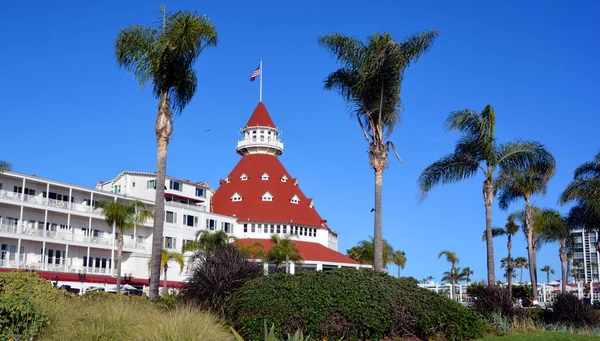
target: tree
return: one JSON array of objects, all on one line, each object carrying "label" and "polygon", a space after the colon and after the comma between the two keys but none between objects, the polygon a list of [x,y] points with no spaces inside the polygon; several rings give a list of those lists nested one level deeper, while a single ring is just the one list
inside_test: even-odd
[{"label": "tree", "polygon": [[454,290],[455,284],[456,283],[467,280],[466,279],[466,273],[464,273],[464,268],[462,271],[460,268],[456,268],[455,271],[447,271],[443,273],[442,282],[452,284],[452,290]]},{"label": "tree", "polygon": [[190,258],[190,262],[194,262],[199,255],[201,253],[221,248],[230,243],[231,242],[236,240],[236,238],[229,236],[226,232],[222,231],[211,232],[200,230],[196,232],[196,239],[183,244],[182,247],[182,254],[185,254],[187,252],[195,252]]},{"label": "tree", "polygon": [[[516,278],[515,269],[515,260],[508,256],[501,259],[501,268],[505,269],[505,272],[503,276],[507,279],[507,282],[509,286],[509,293],[511,298],[512,296],[512,279]],[[511,275],[508,274],[513,274]]]},{"label": "tree", "polygon": [[510,204],[518,199],[524,199],[525,203],[525,217],[523,226],[523,230],[526,236],[529,265],[533,296],[534,301],[538,300],[537,280],[537,257],[536,248],[534,244],[534,209],[530,202],[533,195],[545,195],[547,188],[548,181],[554,176],[556,164],[554,157],[549,152],[541,152],[535,163],[528,164],[524,169],[521,165],[515,164],[502,168],[494,184],[494,186],[499,193],[498,198],[500,209],[507,210]]},{"label": "tree", "polygon": [[559,242],[559,256],[561,263],[561,290],[563,294],[567,293],[566,287],[568,280],[568,276],[567,261],[569,256],[569,252],[572,248],[574,244],[573,237],[571,233],[572,228],[569,217],[563,218],[558,211],[551,209],[543,209],[540,214],[537,214],[535,221],[536,229],[539,229],[545,242]]},{"label": "tree", "polygon": [[[514,267],[513,260],[511,255],[512,245],[512,237],[518,233],[520,227],[515,222],[515,218],[510,215],[504,228],[492,228],[492,237],[507,236],[507,251],[506,264],[501,266],[506,268],[506,273],[513,273]],[[513,276],[506,275],[509,298],[513,297],[512,296],[512,280]],[[487,234],[484,231],[484,241]]]},{"label": "tree", "polygon": [[495,124],[496,116],[492,107],[488,104],[481,113],[468,109],[451,113],[446,121],[446,125],[449,130],[462,132],[461,136],[456,144],[454,152],[443,157],[426,168],[421,174],[418,181],[422,200],[431,189],[437,185],[455,183],[473,177],[481,170],[484,176],[483,189],[483,194],[485,206],[488,285],[495,285],[494,260],[492,237],[492,205],[494,197],[494,176],[499,169],[512,168],[524,169],[527,165],[536,163],[537,159],[546,157],[548,153],[540,143],[534,142],[519,141],[498,145],[495,134]]},{"label": "tree", "polygon": [[458,272],[455,265],[459,263],[459,259],[456,254],[457,253],[447,250],[442,250],[438,255],[438,259],[444,256],[449,263],[451,263],[451,269],[450,273],[451,275],[449,278],[451,281],[452,286],[451,291],[452,289],[451,299],[454,299],[455,293],[455,288],[456,280],[458,276]]},{"label": "tree", "polygon": [[471,275],[475,274],[474,273],[474,271],[469,267],[464,267],[460,273],[462,277],[463,275],[465,282],[466,280],[467,285],[470,284],[471,280]]},{"label": "tree", "polygon": [[132,74],[143,88],[148,82],[153,84],[153,96],[159,100],[155,129],[157,141],[157,158],[155,212],[152,252],[154,262],[151,266],[150,291],[150,299],[157,298],[160,276],[160,255],[162,251],[164,216],[164,197],[167,151],[167,147],[172,134],[172,120],[174,115],[180,114],[194,96],[197,88],[197,79],[193,65],[205,48],[217,45],[217,34],[214,26],[207,16],[199,16],[196,12],[180,11],[169,15],[163,5],[161,9],[161,27],[153,28],[149,26],[131,25],[119,31],[115,44],[115,52],[117,64]]},{"label": "tree", "polygon": [[375,173],[374,258],[374,271],[383,271],[385,266],[383,256],[382,217],[382,180],[383,172],[387,165],[388,152],[390,148],[400,160],[393,143],[388,138],[399,123],[402,106],[401,97],[401,88],[404,71],[412,63],[417,61],[431,46],[439,31],[428,31],[412,36],[400,43],[396,42],[389,33],[377,33],[369,37],[366,43],[351,37],[336,33],[319,37],[318,42],[334,56],[341,65],[341,68],[329,74],[324,82],[326,90],[337,90],[357,119],[362,132],[369,146],[368,152],[370,164]]},{"label": "tree", "polygon": [[520,269],[520,273],[519,282],[522,283],[523,268],[528,269],[529,269],[528,261],[527,258],[523,257],[518,257],[514,259],[515,268]]},{"label": "tree", "polygon": [[[357,261],[362,264],[368,264],[373,265],[374,257],[374,238],[369,236],[369,240],[360,241],[358,245],[351,248],[347,250],[347,255],[351,258]],[[394,252],[393,247],[386,241],[388,240],[383,239],[383,260],[384,268],[389,263],[393,262],[393,256]]]},{"label": "tree", "polygon": [[11,170],[11,166],[8,162],[0,160],[0,173],[4,172],[9,171]]},{"label": "tree", "polygon": [[[164,275],[163,284],[163,291],[166,295],[168,286],[167,285],[167,273],[169,268],[168,263],[171,261],[175,261],[180,267],[180,272],[183,271],[184,263],[184,258],[182,253],[177,252],[173,251],[169,251],[166,249],[162,249],[161,251],[160,266],[161,273],[162,271]],[[148,266],[150,267],[152,263],[152,258],[150,258],[148,262]]]},{"label": "tree", "polygon": [[398,278],[400,278],[400,270],[404,268],[407,260],[405,252],[400,250],[398,250],[394,252],[392,257],[393,261],[394,264],[397,265],[398,269]]},{"label": "tree", "polygon": [[580,272],[581,271],[579,271],[582,265],[581,261],[577,260],[573,260],[575,261],[572,261],[574,277],[575,277],[577,282],[581,281],[580,280],[580,276],[579,278]]},{"label": "tree", "polygon": [[285,262],[286,269],[286,273],[289,273],[290,267],[290,262],[301,262],[304,260],[303,257],[298,250],[294,242],[292,241],[290,236],[288,235],[282,238],[277,234],[271,234],[271,241],[273,242],[273,246],[271,248],[266,254],[265,260],[275,263],[277,270],[280,272],[281,264]]},{"label": "tree", "polygon": [[548,264],[540,269],[542,272],[546,272],[547,274],[547,283],[550,283],[550,276],[551,274],[555,274],[555,272]]},{"label": "tree", "polygon": [[124,245],[124,234],[136,225],[141,225],[154,215],[151,211],[147,211],[143,203],[139,201],[131,201],[124,204],[117,201],[97,201],[94,208],[102,209],[105,217],[105,220],[109,226],[113,226],[118,230],[117,247],[117,272],[116,277],[117,293],[120,293],[121,285],[122,259],[122,252]]}]

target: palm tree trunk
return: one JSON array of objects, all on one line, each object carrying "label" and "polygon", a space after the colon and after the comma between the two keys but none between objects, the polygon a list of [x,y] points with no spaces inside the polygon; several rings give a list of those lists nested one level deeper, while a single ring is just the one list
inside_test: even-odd
[{"label": "palm tree trunk", "polygon": [[163,294],[166,295],[167,293],[167,287],[168,289],[167,282],[167,276],[168,266],[169,265],[165,264],[164,269],[163,290]]},{"label": "palm tree trunk", "polygon": [[374,229],[374,271],[383,271],[384,266],[383,261],[383,249],[382,226],[382,209],[381,205],[382,199],[382,181],[383,169],[375,169],[375,206]]},{"label": "palm tree trunk", "polygon": [[508,258],[508,272],[507,281],[509,300],[513,299],[512,298],[512,280],[513,268],[513,264],[511,256],[512,242],[511,236],[509,233],[508,236],[507,248]]},{"label": "palm tree trunk", "polygon": [[286,255],[286,274],[289,274],[290,268],[290,264],[289,255]]},{"label": "palm tree trunk", "polygon": [[398,278],[400,278],[400,265],[398,265]]},{"label": "palm tree trunk", "polygon": [[525,209],[526,215],[526,223],[525,223],[527,230],[527,247],[529,263],[529,268],[533,300],[537,301],[538,297],[537,286],[536,265],[535,252],[533,242],[533,235],[534,231],[533,220],[533,209],[530,204],[528,195],[525,199],[526,201]]},{"label": "palm tree trunk", "polygon": [[124,244],[123,237],[123,232],[125,231],[119,231],[119,235],[117,245],[118,249],[117,256],[117,269],[116,280],[117,289],[116,291],[118,295],[120,292],[121,283],[122,263],[122,256],[123,242]]},{"label": "palm tree trunk", "polygon": [[522,284],[523,283],[522,280],[523,271],[523,267],[521,264],[520,269],[520,278],[519,282]]},{"label": "palm tree trunk", "polygon": [[486,237],[487,259],[488,281],[488,285],[491,286],[495,284],[495,272],[493,244],[492,237],[493,239],[492,230],[492,214],[493,192],[493,185],[491,177],[486,179],[484,186],[484,190],[483,190],[486,212]]},{"label": "palm tree trunk", "polygon": [[167,152],[167,148],[172,131],[172,121],[168,95],[167,93],[163,93],[159,105],[159,111],[157,115],[156,126],[157,150],[156,188],[154,222],[153,231],[152,254],[150,280],[149,299],[154,300],[158,295],[159,284],[160,278],[160,270],[163,241],[164,214],[164,193],[166,170]]},{"label": "palm tree trunk", "polygon": [[548,271],[547,274],[547,283],[550,283],[550,271]]},{"label": "palm tree trunk", "polygon": [[560,244],[559,255],[561,263],[561,292],[566,295],[566,292],[568,277],[566,247],[566,241],[565,237],[560,239]]}]

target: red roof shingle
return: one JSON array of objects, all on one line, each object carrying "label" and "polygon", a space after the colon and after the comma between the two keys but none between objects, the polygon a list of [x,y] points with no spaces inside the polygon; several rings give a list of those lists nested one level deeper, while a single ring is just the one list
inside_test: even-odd
[{"label": "red roof shingle", "polygon": [[245,127],[245,128],[257,126],[269,127],[276,128],[276,127],[271,118],[266,108],[262,102],[259,102],[255,108],[250,118]]},{"label": "red roof shingle", "polygon": [[[228,176],[229,182],[223,181],[212,197],[213,211],[216,213],[231,216],[235,215],[239,222],[247,221],[269,223],[286,223],[327,228],[326,221],[320,217],[315,208],[309,206],[311,200],[306,197],[276,156],[265,154],[246,154],[238,163]],[[273,201],[263,201],[262,197],[268,191],[273,197]],[[232,201],[231,197],[236,193],[242,197],[242,201]],[[290,201],[295,195],[299,198],[298,204]],[[266,172],[269,176],[269,180],[262,180],[261,177]],[[240,180],[242,173],[247,175],[247,180]],[[285,182],[280,181],[284,175],[289,179]]]},{"label": "red roof shingle", "polygon": [[[339,263],[343,263],[355,265],[359,265],[358,262],[338,252],[328,248],[318,243],[299,241],[291,240],[296,246],[298,250],[302,255],[305,261],[315,261]],[[234,243],[238,243],[243,246],[248,246],[256,242],[260,242],[264,247],[265,252],[269,250],[273,246],[273,242],[269,239],[261,239],[245,238],[243,239],[239,239]]]}]

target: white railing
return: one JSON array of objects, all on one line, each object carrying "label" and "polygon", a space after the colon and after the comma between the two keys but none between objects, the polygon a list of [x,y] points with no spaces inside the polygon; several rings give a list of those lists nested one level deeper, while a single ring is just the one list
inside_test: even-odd
[{"label": "white railing", "polygon": [[201,212],[206,212],[206,210],[205,206],[197,205],[191,205],[177,202],[171,201],[167,201],[166,200],[165,205],[170,206],[179,207],[181,208],[193,210]]},{"label": "white railing", "polygon": [[0,198],[9,199],[19,201],[35,204],[71,210],[88,213],[92,213],[102,215],[103,213],[102,209],[97,209],[94,207],[82,204],[78,204],[70,202],[54,199],[44,198],[38,195],[30,195],[18,193],[13,192],[4,190],[0,190]]},{"label": "white railing", "polygon": [[270,140],[266,141],[252,140],[242,140],[237,142],[237,148],[241,148],[249,146],[264,147],[268,147],[277,148],[275,149],[283,150],[283,142],[280,140]]}]

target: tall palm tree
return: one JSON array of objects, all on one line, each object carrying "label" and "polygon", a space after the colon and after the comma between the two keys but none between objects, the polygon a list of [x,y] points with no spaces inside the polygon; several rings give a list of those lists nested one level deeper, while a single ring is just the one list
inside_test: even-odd
[{"label": "tall palm tree", "polygon": [[538,299],[537,282],[537,258],[536,248],[534,245],[534,210],[531,204],[531,197],[534,195],[545,195],[548,183],[554,174],[556,165],[554,157],[549,152],[541,152],[535,163],[528,164],[525,168],[519,165],[515,165],[502,168],[494,184],[494,186],[499,193],[498,200],[500,208],[504,210],[508,209],[510,204],[518,199],[524,199],[525,203],[525,216],[523,228],[526,235],[530,274],[530,278],[532,285],[533,298],[534,302]]},{"label": "tall palm tree", "polygon": [[514,259],[515,268],[520,269],[520,273],[519,282],[522,283],[523,268],[528,269],[529,269],[529,263],[526,257],[518,257]]},{"label": "tall palm tree", "polygon": [[454,152],[443,157],[426,168],[421,174],[418,181],[422,200],[435,185],[455,183],[474,176],[481,170],[484,176],[483,189],[483,195],[485,206],[488,285],[495,285],[494,260],[492,237],[492,205],[494,197],[494,176],[497,170],[501,170],[505,168],[525,168],[528,164],[536,163],[537,159],[544,158],[548,154],[542,145],[537,142],[519,141],[498,145],[495,134],[495,122],[496,118],[494,109],[488,104],[480,113],[467,109],[451,113],[446,121],[447,129],[454,131],[460,131],[462,135],[456,144]]},{"label": "tall palm tree", "polygon": [[455,293],[455,291],[456,279],[458,275],[458,272],[455,265],[459,263],[459,259],[454,251],[444,250],[438,254],[438,259],[444,256],[449,263],[451,263],[451,269],[450,273],[452,274],[451,278],[452,287],[451,291],[452,289],[451,299],[454,299]]},{"label": "tall palm tree", "polygon": [[[368,264],[373,265],[374,257],[374,238],[369,236],[369,240],[364,240],[360,241],[358,245],[351,248],[347,250],[347,255],[351,258],[357,261],[362,264]],[[383,239],[383,262],[384,268],[388,264],[393,262],[393,256],[394,252],[393,247],[386,241],[388,240]]]},{"label": "tall palm tree", "polygon": [[559,201],[564,204],[574,201],[580,202],[584,201],[594,206],[600,205],[600,153],[595,154],[594,161],[586,162],[579,166],[574,173],[574,179],[566,188],[561,195]]},{"label": "tall palm tree", "polygon": [[398,250],[394,252],[392,257],[393,261],[394,264],[397,265],[398,269],[398,278],[400,278],[400,270],[404,268],[407,260],[405,252],[400,250]]},{"label": "tall palm tree", "polygon": [[388,138],[399,122],[402,107],[401,96],[401,88],[404,71],[412,63],[418,60],[431,46],[439,31],[428,31],[412,36],[400,43],[396,42],[389,33],[377,33],[369,37],[366,43],[351,37],[336,33],[319,37],[318,42],[334,56],[341,65],[341,68],[329,74],[325,81],[325,89],[338,91],[357,119],[362,132],[369,146],[368,150],[370,165],[375,173],[374,258],[374,271],[383,271],[385,266],[383,258],[382,215],[382,180],[383,172],[387,165],[388,152],[390,148],[400,160],[393,144]]},{"label": "tall palm tree", "polygon": [[555,274],[555,272],[548,264],[540,269],[540,271],[548,273],[547,274],[547,283],[550,283],[550,276],[551,274]]},{"label": "tall palm tree", "polygon": [[113,226],[118,230],[117,247],[117,272],[116,277],[117,293],[120,293],[122,265],[122,252],[124,245],[124,234],[136,225],[141,225],[154,215],[151,211],[147,211],[143,203],[139,201],[131,201],[124,204],[118,201],[97,201],[94,208],[102,209],[105,217],[105,220],[109,226]]},{"label": "tall palm tree", "polygon": [[[168,289],[167,282],[167,275],[169,266],[168,265],[169,262],[174,261],[180,266],[180,272],[183,271],[184,265],[184,257],[182,253],[177,252],[173,251],[169,251],[166,249],[161,249],[160,265],[160,269],[164,276],[163,283],[163,291],[166,295]],[[148,266],[150,267],[152,263],[152,258],[150,258],[148,262]]]},{"label": "tall palm tree", "polygon": [[464,279],[467,283],[467,285],[471,283],[471,275],[475,274],[474,273],[472,269],[471,271],[471,268],[467,266],[466,268],[462,269],[461,273],[460,271],[461,276],[464,276],[465,279]]},{"label": "tall palm tree", "polygon": [[172,116],[181,113],[194,96],[197,88],[197,78],[193,67],[195,62],[205,48],[217,45],[217,34],[214,26],[208,17],[199,15],[195,12],[181,11],[169,15],[163,5],[162,9],[161,25],[155,29],[149,26],[131,25],[119,31],[115,44],[115,52],[117,64],[132,74],[142,87],[149,83],[153,84],[153,96],[159,100],[155,129],[157,141],[157,156],[155,214],[153,236],[152,258],[150,286],[150,299],[154,299],[158,294],[160,271],[160,255],[162,251],[164,216],[164,197],[167,149],[172,133]]},{"label": "tall palm tree", "polygon": [[535,223],[536,227],[540,232],[545,242],[559,242],[559,256],[561,263],[561,290],[564,295],[567,292],[566,287],[568,280],[568,268],[567,270],[569,252],[574,243],[572,233],[571,235],[572,226],[570,220],[573,218],[563,218],[559,212],[553,209],[541,209],[536,216]]},{"label": "tall palm tree", "polygon": [[0,161],[0,173],[4,172],[9,171],[11,170],[11,166],[8,162],[1,160]]},{"label": "tall palm tree", "polygon": [[[515,222],[515,218],[510,215],[504,228],[492,228],[492,237],[503,236],[507,236],[507,251],[506,264],[506,268],[507,272],[512,273],[514,268],[513,260],[511,256],[512,244],[512,237],[518,233],[520,227]],[[508,289],[509,297],[512,297],[512,276],[506,276],[507,280],[507,285]],[[484,241],[486,235],[484,231]],[[505,267],[503,264],[502,267]]]},{"label": "tall palm tree", "polygon": [[285,263],[285,270],[289,275],[290,269],[290,262],[302,262],[304,259],[289,235],[287,235],[282,238],[277,234],[271,234],[271,240],[273,243],[273,245],[269,251],[267,251],[265,259],[270,262],[274,262],[279,271],[282,263]]}]

